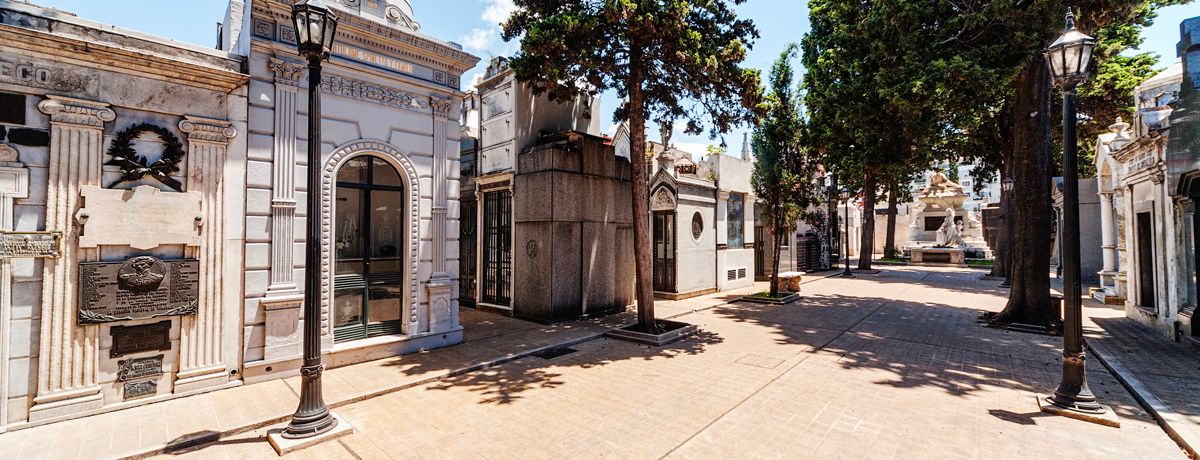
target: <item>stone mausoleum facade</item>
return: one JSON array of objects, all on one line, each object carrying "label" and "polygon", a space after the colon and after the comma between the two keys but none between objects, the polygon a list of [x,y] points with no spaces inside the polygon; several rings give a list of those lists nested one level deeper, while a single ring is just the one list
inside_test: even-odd
[{"label": "stone mausoleum facade", "polygon": [[[23,2],[0,2],[0,432],[228,387],[298,374],[301,352],[301,304],[305,294],[321,296],[322,349],[329,367],[457,343],[463,339],[458,313],[459,78],[479,60],[458,46],[423,35],[406,0],[328,0],[341,19],[333,55],[323,68],[322,162],[306,164],[307,78],[305,65],[296,53],[288,0],[231,0],[216,49],[194,46],[88,21],[68,13]],[[308,199],[321,200],[323,259],[320,267],[303,266]],[[305,269],[320,270],[321,292],[302,292]],[[308,168],[319,168],[320,190],[306,189]]]}]

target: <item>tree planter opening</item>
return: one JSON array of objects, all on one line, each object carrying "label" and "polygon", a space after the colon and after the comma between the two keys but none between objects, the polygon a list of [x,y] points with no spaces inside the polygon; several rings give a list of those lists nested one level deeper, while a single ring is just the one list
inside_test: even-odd
[{"label": "tree planter opening", "polygon": [[788,304],[797,300],[800,298],[800,293],[796,292],[788,293],[782,293],[777,297],[772,297],[767,293],[764,292],[746,296],[744,296],[739,300],[754,303],[778,305]]},{"label": "tree planter opening", "polygon": [[659,330],[657,334],[646,332],[639,325],[635,324],[610,331],[606,335],[612,338],[655,346],[660,346],[672,343],[695,333],[699,330],[697,325],[674,321],[660,319],[656,320]]}]

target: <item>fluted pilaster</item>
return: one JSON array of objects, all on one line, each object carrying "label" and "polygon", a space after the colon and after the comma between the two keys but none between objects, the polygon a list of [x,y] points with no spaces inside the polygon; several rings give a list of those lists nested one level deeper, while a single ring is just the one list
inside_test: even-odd
[{"label": "fluted pilaster", "polygon": [[270,274],[270,283],[266,297],[269,303],[273,298],[286,297],[288,301],[297,301],[298,287],[294,278],[295,268],[294,253],[296,206],[295,172],[297,141],[297,113],[298,83],[304,68],[298,64],[273,58],[269,66],[275,74],[274,141],[273,152],[273,181],[271,211]]},{"label": "fluted pilaster", "polygon": [[73,219],[80,206],[80,186],[101,186],[101,165],[103,161],[103,131],[105,123],[115,120],[117,114],[104,103],[57,96],[49,96],[37,106],[41,112],[50,116],[51,134],[47,186],[46,230],[62,232],[65,245],[61,258],[44,260],[37,396],[30,411],[30,421],[38,421],[99,408],[102,404],[102,396],[96,381],[99,343],[99,326],[76,326],[77,265],[80,261],[99,261],[99,249],[77,249],[78,229]]},{"label": "fluted pilaster", "polygon": [[178,392],[215,385],[229,381],[222,358],[222,323],[224,282],[223,277],[224,257],[224,193],[223,172],[229,139],[236,137],[236,130],[226,121],[188,116],[179,123],[179,129],[187,135],[189,150],[188,190],[202,192],[201,211],[201,246],[186,248],[188,255],[200,261],[200,274],[198,294],[198,312],[194,315],[181,317],[180,368],[175,386]]}]

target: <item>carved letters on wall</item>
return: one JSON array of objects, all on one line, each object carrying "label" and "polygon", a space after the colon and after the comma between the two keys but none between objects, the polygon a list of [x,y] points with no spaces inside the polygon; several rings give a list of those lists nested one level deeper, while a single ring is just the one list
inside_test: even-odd
[{"label": "carved letters on wall", "polygon": [[30,61],[11,61],[0,58],[0,82],[8,83],[37,88],[70,93],[83,91],[87,86],[90,77],[66,69],[36,64]]}]

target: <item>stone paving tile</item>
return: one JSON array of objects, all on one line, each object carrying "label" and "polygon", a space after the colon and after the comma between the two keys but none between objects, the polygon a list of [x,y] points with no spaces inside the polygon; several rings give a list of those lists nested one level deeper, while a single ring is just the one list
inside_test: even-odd
[{"label": "stone paving tile", "polygon": [[[720,306],[680,318],[702,326],[702,334],[658,349],[605,339],[576,345],[577,352],[549,360],[532,357],[341,407],[337,411],[357,428],[356,434],[288,456],[298,458],[706,458],[1182,458],[1182,453],[1100,366],[1090,366],[1088,378],[1103,401],[1115,407],[1124,425],[1117,429],[1042,414],[1034,398],[1035,392],[1052,390],[1060,371],[1055,339],[982,328],[971,320],[982,310],[1000,310],[1003,293],[989,286],[968,286],[971,271],[947,270],[885,270],[880,276],[812,283],[807,299],[785,307]],[[184,458],[273,458],[262,428],[178,456]],[[782,361],[772,369],[737,362],[750,355]]]},{"label": "stone paving tile", "polygon": [[[1127,318],[1123,309],[1088,301],[1085,305],[1085,333],[1089,346],[1101,351],[1133,374],[1153,396],[1169,406],[1172,411],[1181,418],[1175,429],[1190,431],[1192,440],[1200,439],[1200,351],[1191,346],[1173,342],[1154,329]],[[1088,366],[1101,366],[1098,362],[1092,361]],[[1193,449],[1200,449],[1200,445],[1192,445]]]}]

